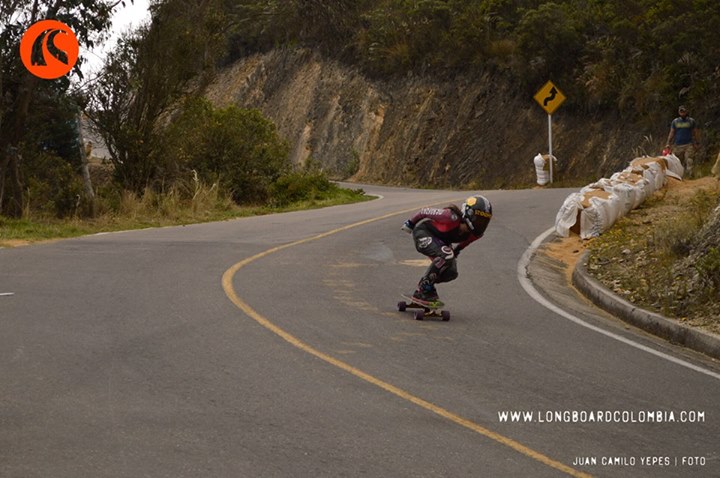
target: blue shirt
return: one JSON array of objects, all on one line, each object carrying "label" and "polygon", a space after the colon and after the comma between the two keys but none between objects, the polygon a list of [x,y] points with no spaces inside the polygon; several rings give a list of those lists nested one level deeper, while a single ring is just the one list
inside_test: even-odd
[{"label": "blue shirt", "polygon": [[695,120],[687,115],[685,118],[678,117],[672,121],[671,128],[675,131],[674,142],[675,145],[683,145],[690,144],[693,140],[693,131],[695,127]]}]

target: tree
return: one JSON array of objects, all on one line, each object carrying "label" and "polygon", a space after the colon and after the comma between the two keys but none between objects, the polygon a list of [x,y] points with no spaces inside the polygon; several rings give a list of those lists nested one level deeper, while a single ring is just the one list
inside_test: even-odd
[{"label": "tree", "polygon": [[[21,63],[18,52],[21,38],[29,26],[42,19],[56,19],[68,25],[76,35],[80,44],[87,48],[92,48],[96,39],[109,27],[112,10],[121,2],[114,0],[101,0],[91,2],[84,0],[11,0],[0,5],[0,24],[5,26],[0,33],[0,213],[12,217],[20,217],[22,213],[24,186],[21,164],[24,143],[35,141],[29,134],[29,125],[45,123],[46,119],[36,107],[39,101],[65,96],[70,84],[68,76],[53,80],[42,80],[28,72]],[[80,60],[71,74],[80,75]]]},{"label": "tree", "polygon": [[188,91],[200,86],[211,77],[215,64],[225,51],[226,23],[222,11],[223,6],[221,0],[167,0],[153,5],[151,23],[121,38],[116,49],[110,54],[100,77],[91,93],[91,106],[88,113],[108,148],[117,178],[123,187],[140,194],[148,187],[159,186],[166,182],[168,169],[161,151],[161,136],[163,125],[170,120],[177,103]]},{"label": "tree", "polygon": [[519,52],[525,60],[522,64],[528,67],[525,71],[520,72],[533,83],[539,83],[547,78],[554,78],[556,82],[564,80],[568,83],[572,82],[575,65],[582,52],[584,40],[581,35],[583,25],[579,24],[579,18],[573,15],[568,4],[545,2],[537,8],[526,11],[518,25],[516,31]]}]

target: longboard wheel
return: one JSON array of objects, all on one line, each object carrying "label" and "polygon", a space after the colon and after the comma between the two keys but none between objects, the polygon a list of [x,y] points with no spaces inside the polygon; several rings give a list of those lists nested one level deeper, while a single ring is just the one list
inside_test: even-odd
[{"label": "longboard wheel", "polygon": [[400,302],[398,302],[397,307],[400,312],[404,312],[405,311],[407,306],[406,302],[402,301]]},{"label": "longboard wheel", "polygon": [[420,321],[424,320],[425,316],[425,312],[423,311],[416,311],[414,314],[414,316],[415,320],[419,320]]},{"label": "longboard wheel", "polygon": [[450,312],[446,310],[442,310],[444,311],[441,311],[441,316],[443,321],[449,321],[450,319]]}]

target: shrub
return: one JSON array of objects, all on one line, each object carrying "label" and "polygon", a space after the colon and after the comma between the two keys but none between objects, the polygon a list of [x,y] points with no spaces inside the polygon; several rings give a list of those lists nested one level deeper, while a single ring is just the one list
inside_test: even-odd
[{"label": "shrub", "polygon": [[322,172],[301,171],[288,173],[278,178],[271,187],[271,194],[270,205],[277,207],[283,207],[295,202],[317,200],[325,198],[331,190],[335,187]]},{"label": "shrub", "polygon": [[233,106],[217,110],[206,99],[192,98],[185,103],[181,112],[165,132],[165,142],[164,155],[168,156],[164,163],[169,176],[184,176],[195,170],[201,182],[212,184],[217,182],[224,189],[232,191],[232,197],[239,204],[262,203],[268,200],[271,186],[289,167],[289,148],[286,141],[280,138],[273,123],[256,110],[243,109]]},{"label": "shrub", "polygon": [[702,278],[714,291],[720,290],[720,250],[716,247],[710,247],[706,253],[700,257],[700,258],[697,262],[696,267]]},{"label": "shrub", "polygon": [[27,178],[27,192],[25,209],[30,212],[54,216],[61,218],[76,214],[82,204],[83,192],[82,182],[70,164],[65,160],[51,153],[43,151],[35,151],[29,150],[22,153],[23,160],[21,164],[23,176]]}]

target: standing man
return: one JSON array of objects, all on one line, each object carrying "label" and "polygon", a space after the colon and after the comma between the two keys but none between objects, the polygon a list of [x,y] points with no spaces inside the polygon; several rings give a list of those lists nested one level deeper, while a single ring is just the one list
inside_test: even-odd
[{"label": "standing man", "polygon": [[672,153],[684,162],[686,177],[691,178],[693,166],[693,157],[699,145],[699,131],[693,118],[688,115],[688,109],[684,106],[680,106],[678,109],[679,116],[672,121],[666,147],[671,149]]}]

